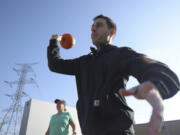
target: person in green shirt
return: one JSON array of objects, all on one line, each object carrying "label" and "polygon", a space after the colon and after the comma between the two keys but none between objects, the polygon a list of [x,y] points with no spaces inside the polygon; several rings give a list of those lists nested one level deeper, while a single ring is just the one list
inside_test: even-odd
[{"label": "person in green shirt", "polygon": [[57,114],[52,115],[48,129],[49,130],[47,130],[45,135],[69,135],[69,125],[71,126],[73,131],[73,135],[76,135],[76,126],[74,122],[73,121],[71,114],[68,112],[66,112],[66,104],[64,100],[56,99],[54,102],[56,103],[57,111],[58,111]]}]

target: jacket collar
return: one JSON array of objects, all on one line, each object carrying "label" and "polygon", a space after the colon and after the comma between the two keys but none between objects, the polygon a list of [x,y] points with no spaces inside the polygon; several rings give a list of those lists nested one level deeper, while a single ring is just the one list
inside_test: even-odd
[{"label": "jacket collar", "polygon": [[93,55],[98,54],[99,54],[110,51],[111,50],[116,47],[116,46],[109,44],[103,44],[99,45],[100,47],[100,51],[99,51],[95,48],[94,47],[90,47],[91,53],[91,54],[95,54]]}]

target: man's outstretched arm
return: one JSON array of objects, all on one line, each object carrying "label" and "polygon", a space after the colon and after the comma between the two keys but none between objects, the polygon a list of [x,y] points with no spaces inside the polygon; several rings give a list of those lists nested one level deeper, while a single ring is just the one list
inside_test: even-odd
[{"label": "man's outstretched arm", "polygon": [[120,89],[119,92],[120,94],[124,96],[128,96],[132,95],[136,97],[138,99],[143,99],[147,100],[148,103],[150,103],[153,109],[150,121],[147,128],[147,131],[149,135],[158,135],[161,130],[162,125],[163,121],[163,110],[164,112],[163,100],[158,90],[152,82],[148,81],[139,85],[128,90],[124,89]]},{"label": "man's outstretched arm", "polygon": [[74,59],[70,59],[66,60],[61,58],[59,51],[60,53],[60,47],[58,46],[58,42],[60,42],[61,38],[60,36],[56,35],[52,35],[51,39],[50,40],[50,44],[47,49],[47,53],[48,63],[49,69],[54,72],[65,74],[72,75],[76,75],[79,69],[79,60],[80,62],[79,58]]}]

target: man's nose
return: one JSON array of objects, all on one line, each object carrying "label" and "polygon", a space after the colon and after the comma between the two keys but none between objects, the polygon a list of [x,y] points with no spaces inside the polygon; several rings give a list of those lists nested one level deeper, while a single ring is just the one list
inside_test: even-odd
[{"label": "man's nose", "polygon": [[94,33],[96,28],[96,27],[93,25],[91,29]]}]

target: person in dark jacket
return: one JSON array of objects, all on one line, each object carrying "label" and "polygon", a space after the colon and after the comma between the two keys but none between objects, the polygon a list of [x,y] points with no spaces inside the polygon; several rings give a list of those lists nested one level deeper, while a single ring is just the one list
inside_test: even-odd
[{"label": "person in dark jacket", "polygon": [[[175,95],[180,88],[180,84],[178,79],[174,72],[165,64],[147,57],[146,55],[136,52],[130,48],[126,47],[117,47],[111,44],[116,33],[116,25],[111,19],[102,15],[100,15],[95,17],[93,21],[91,38],[93,43],[96,47],[96,49],[91,46],[91,52],[88,54],[75,59],[64,60],[59,54],[59,48],[57,44],[60,40],[60,36],[56,35],[52,35],[48,49],[48,66],[51,71],[63,74],[74,75],[76,78],[78,97],[77,105],[76,106],[80,125],[83,135],[134,135],[133,120],[133,111],[127,104],[124,96],[133,95],[139,99],[145,99],[153,106],[153,113],[148,128],[149,135],[157,135],[161,128],[163,119],[163,106],[162,101]],[[134,87],[129,90],[126,90],[126,86],[129,76],[133,76],[139,81],[139,85]]]}]

